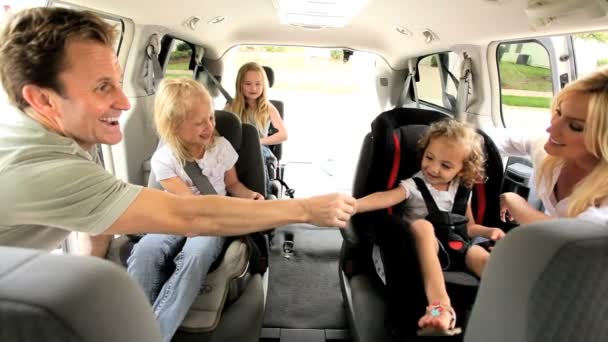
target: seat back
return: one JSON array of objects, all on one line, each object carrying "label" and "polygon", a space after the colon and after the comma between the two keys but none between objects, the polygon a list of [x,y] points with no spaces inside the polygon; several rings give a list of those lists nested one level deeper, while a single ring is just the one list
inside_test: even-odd
[{"label": "seat back", "polygon": [[605,322],[608,305],[606,294],[608,290],[608,230],[606,226],[573,219],[540,222],[519,227],[508,234],[494,249],[484,272],[484,279],[480,286],[475,304],[472,311],[464,341],[469,342],[491,341],[495,342],[518,341],[538,342],[543,341],[587,341],[594,342],[605,341],[608,334],[608,326]]},{"label": "seat back", "polygon": [[7,247],[0,247],[0,327],[0,341],[43,341],[96,342],[117,341],[148,342],[161,341],[160,329],[147,298],[139,286],[119,267],[109,262],[93,257],[58,255],[33,250]]},{"label": "seat back", "polygon": [[[275,100],[269,100],[275,107],[279,113],[281,119],[284,119],[284,105],[283,101]],[[276,158],[280,161],[282,156],[282,144],[283,143],[269,146],[271,151],[272,151]],[[264,71],[265,70],[269,84],[270,89],[274,84],[274,73],[273,69],[267,66],[263,66]],[[276,128],[271,124],[267,135],[271,135],[277,132]]]},{"label": "seat back", "polygon": [[216,124],[216,128],[220,135],[224,136],[232,145],[238,154],[239,158],[235,166],[240,181],[250,189],[266,196],[266,181],[264,175],[264,163],[261,150],[261,146],[257,130],[253,125],[245,123],[241,123],[237,116],[233,113],[221,110],[215,110]]}]

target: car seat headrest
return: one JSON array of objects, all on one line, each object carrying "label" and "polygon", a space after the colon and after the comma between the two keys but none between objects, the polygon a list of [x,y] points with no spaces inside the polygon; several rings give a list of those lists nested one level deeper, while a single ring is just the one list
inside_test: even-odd
[{"label": "car seat headrest", "polygon": [[228,140],[232,145],[236,151],[239,151],[241,146],[242,140],[242,126],[241,122],[238,117],[234,114],[230,112],[221,110],[215,110],[216,129],[219,134]]},{"label": "car seat headrest", "polygon": [[273,87],[274,83],[274,72],[272,68],[268,66],[263,66],[263,70],[264,69],[267,76],[268,81],[268,85],[269,87]]}]

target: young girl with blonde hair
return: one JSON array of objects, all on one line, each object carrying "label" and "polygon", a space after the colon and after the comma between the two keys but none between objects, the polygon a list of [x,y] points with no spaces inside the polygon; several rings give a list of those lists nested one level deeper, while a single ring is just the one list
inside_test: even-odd
[{"label": "young girl with blonde hair", "polygon": [[[422,153],[421,170],[410,178],[402,181],[395,189],[374,193],[357,200],[355,208],[357,212],[364,212],[391,207],[403,202],[404,220],[409,222],[422,272],[423,282],[428,304],[426,312],[418,321],[419,335],[452,335],[460,332],[460,328],[455,328],[456,316],[446,289],[442,270],[458,270],[466,268],[480,277],[490,254],[479,245],[471,245],[469,237],[478,236],[496,241],[504,237],[504,232],[498,228],[490,228],[475,223],[470,205],[470,188],[485,177],[484,166],[483,139],[473,128],[453,120],[444,120],[432,124],[419,141],[419,148]],[[456,227],[441,225],[441,220],[437,220],[437,215],[442,216],[452,211],[451,218],[460,222]]]},{"label": "young girl with blonde hair", "polygon": [[[257,200],[264,200],[262,195],[249,189],[239,181],[234,166],[239,157],[230,143],[215,132],[215,121],[211,98],[205,88],[199,83],[191,79],[165,79],[161,84],[156,95],[154,118],[160,137],[165,143],[154,154],[151,161],[153,172],[165,190],[180,196],[194,196],[202,195],[183,168],[187,161],[196,162],[215,190],[220,195],[226,195]],[[210,267],[222,250],[225,238],[217,236],[199,236],[187,238],[183,236],[158,234],[147,234],[136,244],[128,262],[128,273],[139,282],[153,305],[153,309],[159,321],[164,341],[169,341],[177,330],[195,299]]]},{"label": "young girl with blonde hair", "polygon": [[[287,130],[281,117],[277,109],[267,98],[268,88],[268,79],[265,71],[260,65],[254,62],[250,62],[241,66],[238,72],[236,80],[236,96],[232,102],[226,104],[225,110],[235,113],[243,122],[252,124],[257,128],[260,139],[263,154],[266,165],[270,163],[276,163],[276,158],[268,146],[279,144],[287,140]],[[265,169],[266,183],[270,192],[270,179],[268,170]],[[271,123],[276,130],[275,133],[269,136],[268,131]]]}]

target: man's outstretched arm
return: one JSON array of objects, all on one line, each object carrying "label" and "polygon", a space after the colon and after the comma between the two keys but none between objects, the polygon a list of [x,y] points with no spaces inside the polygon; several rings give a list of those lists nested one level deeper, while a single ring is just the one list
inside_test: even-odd
[{"label": "man's outstretched arm", "polygon": [[354,198],[341,194],[331,194],[302,199],[266,201],[257,201],[221,196],[209,196],[181,197],[154,189],[144,188],[123,214],[103,234],[154,233],[161,233],[185,235],[237,235],[250,233],[292,223],[304,222],[321,226],[344,227],[353,212]]}]

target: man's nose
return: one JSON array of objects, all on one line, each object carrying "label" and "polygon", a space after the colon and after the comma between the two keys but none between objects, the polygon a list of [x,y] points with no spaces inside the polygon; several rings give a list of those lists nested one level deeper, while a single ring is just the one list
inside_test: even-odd
[{"label": "man's nose", "polygon": [[122,89],[118,89],[117,94],[117,100],[116,98],[115,105],[116,109],[123,110],[129,110],[131,107],[130,103],[128,99]]}]

